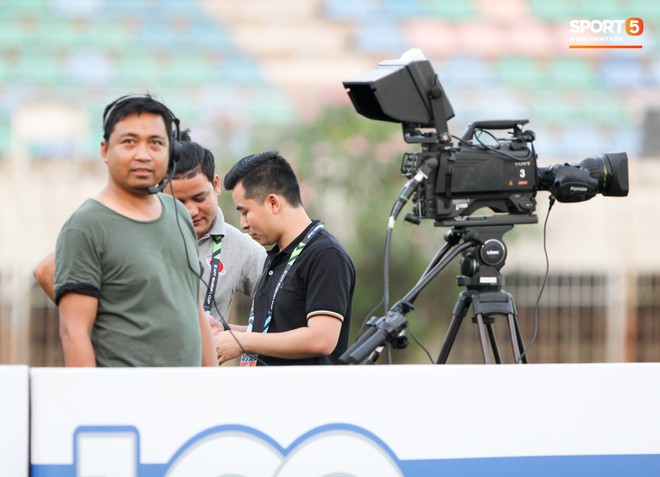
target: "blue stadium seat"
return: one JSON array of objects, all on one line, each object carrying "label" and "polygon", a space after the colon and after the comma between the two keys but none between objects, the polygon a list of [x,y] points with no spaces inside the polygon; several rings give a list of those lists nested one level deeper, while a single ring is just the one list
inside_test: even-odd
[{"label": "blue stadium seat", "polygon": [[630,55],[628,56],[617,56],[601,60],[599,66],[601,80],[604,85],[611,88],[622,89],[632,89],[652,83],[653,81],[651,73],[647,71],[641,59]]},{"label": "blue stadium seat", "polygon": [[377,0],[326,0],[323,4],[323,15],[332,20],[351,21],[356,21],[367,20],[374,17],[378,10],[379,6]]},{"label": "blue stadium seat", "polygon": [[65,72],[67,79],[76,85],[98,85],[102,86],[115,81],[117,76],[117,70],[111,58],[104,52],[97,50],[72,50],[65,62]]},{"label": "blue stadium seat", "polygon": [[368,54],[398,57],[409,48],[404,39],[402,33],[401,28],[398,23],[391,21],[384,20],[376,21],[363,21],[358,27],[357,31],[354,38],[354,43],[357,50]]},{"label": "blue stadium seat", "polygon": [[474,56],[457,56],[450,57],[441,62],[436,69],[442,83],[447,86],[455,86],[459,87],[472,86],[493,86],[495,79],[495,74],[489,62],[481,58]]}]

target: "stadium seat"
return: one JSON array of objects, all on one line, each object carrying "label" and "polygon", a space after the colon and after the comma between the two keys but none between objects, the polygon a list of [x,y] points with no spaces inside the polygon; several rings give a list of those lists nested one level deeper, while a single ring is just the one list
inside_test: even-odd
[{"label": "stadium seat", "polygon": [[65,61],[64,69],[64,73],[69,81],[76,85],[103,85],[115,81],[117,73],[115,66],[111,58],[106,53],[96,50],[72,50]]},{"label": "stadium seat", "polygon": [[379,6],[377,0],[326,0],[323,5],[323,14],[328,18],[333,20],[350,21],[354,21],[367,20],[373,17],[377,11]]},{"label": "stadium seat", "polygon": [[621,126],[629,124],[630,120],[630,115],[618,94],[609,92],[601,92],[603,93],[585,94],[583,101],[583,105],[581,109],[581,116],[584,122],[588,124],[597,124],[607,126]]},{"label": "stadium seat", "polygon": [[455,85],[459,87],[466,86],[479,86],[488,87],[493,85],[495,75],[488,61],[476,56],[454,56],[448,58],[439,64],[436,70],[442,83],[446,85]]},{"label": "stadium seat", "polygon": [[629,55],[627,56],[617,56],[601,60],[599,66],[600,78],[604,86],[619,89],[634,89],[648,84],[652,82],[652,75],[646,69],[641,59]]},{"label": "stadium seat", "polygon": [[357,50],[372,55],[381,55],[398,57],[402,53],[409,48],[404,39],[399,25],[392,21],[383,20],[379,21],[366,21],[359,24],[354,36],[354,43]]},{"label": "stadium seat", "polygon": [[532,101],[531,109],[534,120],[545,123],[551,126],[563,126],[571,124],[579,125],[583,117],[582,107],[578,103],[579,95],[560,93],[543,93],[535,95]]},{"label": "stadium seat", "polygon": [[8,74],[9,80],[22,85],[45,86],[53,87],[58,86],[63,78],[63,69],[58,57],[49,53],[39,53],[32,51],[30,52],[23,52],[18,58],[17,64]]},{"label": "stadium seat", "polygon": [[574,18],[580,18],[581,12],[581,7],[579,3],[571,0],[528,0],[530,11],[533,17],[549,22],[558,22]]},{"label": "stadium seat", "polygon": [[160,57],[158,57],[148,50],[136,49],[131,51],[126,51],[119,59],[117,71],[117,81],[125,87],[142,90],[158,90],[160,85],[169,84],[168,76],[168,72],[160,61]]},{"label": "stadium seat", "polygon": [[435,19],[425,19],[421,20],[412,20],[406,23],[403,27],[404,41],[412,48],[420,48],[428,58],[449,56],[457,54],[460,47],[460,39],[458,34],[459,26],[450,22],[446,22]]},{"label": "stadium seat", "polygon": [[551,60],[549,66],[549,72],[548,83],[553,87],[579,89],[587,89],[595,87],[597,83],[593,70],[591,60],[571,57],[559,57]]},{"label": "stadium seat", "polygon": [[472,1],[470,0],[457,1],[451,0],[427,0],[427,8],[429,9],[429,13],[435,18],[446,20],[465,20],[474,19],[476,16],[476,12]]},{"label": "stadium seat", "polygon": [[385,15],[388,20],[403,21],[413,18],[417,18],[422,19],[430,16],[432,12],[431,8],[429,8],[429,2],[425,2],[424,0],[410,0],[406,1],[394,0],[381,0],[380,11]]},{"label": "stadium seat", "polygon": [[213,65],[202,55],[194,53],[184,55],[180,54],[171,56],[166,68],[167,83],[179,87],[194,87],[203,84],[210,78],[214,76]]},{"label": "stadium seat", "polygon": [[501,85],[530,90],[542,87],[546,79],[546,75],[540,62],[533,58],[525,57],[503,57],[497,60],[495,67],[497,78]]}]

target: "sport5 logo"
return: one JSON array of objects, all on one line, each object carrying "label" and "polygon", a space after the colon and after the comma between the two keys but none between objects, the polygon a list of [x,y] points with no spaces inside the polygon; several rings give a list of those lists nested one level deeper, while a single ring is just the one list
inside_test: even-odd
[{"label": "sport5 logo", "polygon": [[598,20],[576,19],[570,20],[569,24],[571,33],[577,33],[582,34],[586,33],[599,34],[622,34],[624,33],[630,36],[640,36],[644,30],[644,21],[638,17],[631,17],[624,20],[622,19],[614,20],[610,19]]}]

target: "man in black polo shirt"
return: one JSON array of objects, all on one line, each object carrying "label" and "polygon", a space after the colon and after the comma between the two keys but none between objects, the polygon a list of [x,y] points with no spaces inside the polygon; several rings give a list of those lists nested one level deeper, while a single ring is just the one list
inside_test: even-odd
[{"label": "man in black polo shirt", "polygon": [[352,302],[355,284],[355,270],[350,258],[336,238],[325,229],[323,223],[311,220],[302,205],[298,181],[289,163],[276,152],[267,151],[243,158],[229,171],[224,180],[224,188],[231,191],[235,206],[240,213],[240,226],[255,240],[263,245],[275,245],[268,253],[263,273],[255,291],[248,327],[232,326],[232,330],[216,334],[215,339],[220,363],[242,355],[241,365],[334,364],[348,346]]}]

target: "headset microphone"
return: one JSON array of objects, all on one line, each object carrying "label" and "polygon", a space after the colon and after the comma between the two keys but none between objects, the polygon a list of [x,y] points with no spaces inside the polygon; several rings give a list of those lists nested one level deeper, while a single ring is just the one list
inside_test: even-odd
[{"label": "headset microphone", "polygon": [[166,188],[169,183],[171,179],[168,177],[167,179],[163,181],[159,184],[155,186],[151,186],[147,188],[148,195],[149,194],[156,194],[161,192]]},{"label": "headset microphone", "polygon": [[156,194],[162,192],[171,182],[172,178],[175,174],[176,168],[176,161],[170,159],[170,166],[167,173],[166,177],[158,185],[152,186],[147,187],[148,194]]}]

